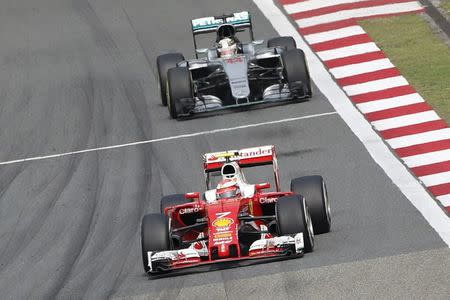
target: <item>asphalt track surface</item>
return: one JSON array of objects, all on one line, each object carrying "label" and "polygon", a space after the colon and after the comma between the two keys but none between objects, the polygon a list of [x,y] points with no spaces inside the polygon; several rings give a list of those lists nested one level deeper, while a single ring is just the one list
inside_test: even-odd
[{"label": "asphalt track surface", "polygon": [[[214,134],[44,160],[0,166],[0,288],[3,298],[143,298],[179,299],[192,298],[319,298],[410,298],[444,298],[449,295],[448,273],[450,261],[448,248],[422,217],[372,160],[362,145],[337,114]],[[333,108],[317,89],[309,102],[179,122],[170,120],[166,109],[160,105],[155,73],[156,56],[168,50],[180,50],[188,57],[193,57],[189,18],[245,9],[252,11],[256,37],[265,39],[275,36],[275,31],[251,1],[170,0],[162,1],[134,0],[120,1],[12,0],[0,2],[0,161],[58,153],[262,122],[332,112]],[[317,237],[317,250],[301,259],[149,281],[143,273],[139,237],[140,220],[144,213],[158,211],[160,195],[202,189],[201,154],[205,152],[265,144],[277,144],[284,188],[288,188],[290,178],[310,174],[322,174],[327,180],[333,215],[332,232]]]}]

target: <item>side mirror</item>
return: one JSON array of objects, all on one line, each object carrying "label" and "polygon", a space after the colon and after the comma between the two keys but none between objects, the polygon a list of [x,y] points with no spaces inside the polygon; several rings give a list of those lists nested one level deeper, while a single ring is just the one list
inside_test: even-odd
[{"label": "side mirror", "polygon": [[208,52],[208,48],[200,48],[195,50],[197,54],[206,54]]},{"label": "side mirror", "polygon": [[185,195],[186,199],[199,199],[200,197],[200,193],[198,192],[193,192],[189,193],[186,193]]},{"label": "side mirror", "polygon": [[257,184],[255,185],[255,189],[259,191],[259,190],[268,189],[271,187],[270,183],[266,182],[266,183]]},{"label": "side mirror", "polygon": [[251,42],[255,45],[262,45],[264,42],[264,40],[256,40]]}]

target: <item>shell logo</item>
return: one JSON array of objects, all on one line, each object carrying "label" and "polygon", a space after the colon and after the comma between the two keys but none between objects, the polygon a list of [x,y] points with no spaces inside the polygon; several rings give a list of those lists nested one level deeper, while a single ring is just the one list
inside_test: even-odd
[{"label": "shell logo", "polygon": [[220,218],[213,221],[212,225],[215,227],[221,228],[225,227],[229,227],[230,225],[234,223],[233,219],[229,218]]}]

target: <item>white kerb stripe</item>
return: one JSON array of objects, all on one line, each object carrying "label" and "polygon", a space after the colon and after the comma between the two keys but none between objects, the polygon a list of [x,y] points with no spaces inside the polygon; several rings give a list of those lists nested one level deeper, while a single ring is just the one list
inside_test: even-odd
[{"label": "white kerb stripe", "polygon": [[356,105],[364,114],[369,113],[403,106],[417,103],[424,102],[424,99],[417,93],[412,93],[414,94],[409,94],[401,96],[372,101],[367,102]]},{"label": "white kerb stripe", "polygon": [[328,50],[317,52],[317,55],[324,61],[356,55],[367,53],[381,51],[374,42],[365,43],[349,46]]},{"label": "white kerb stripe", "polygon": [[420,180],[428,187],[442,184],[449,183],[450,183],[450,171],[448,172],[444,172],[430,175],[419,177]]},{"label": "white kerb stripe", "polygon": [[422,144],[430,142],[438,141],[448,139],[450,138],[450,127],[442,129],[431,131],[415,134],[394,138],[386,140],[386,141],[391,147],[395,149],[405,147]]},{"label": "white kerb stripe", "polygon": [[320,90],[329,101],[349,127],[355,135],[362,143],[375,162],[383,169],[386,174],[405,196],[417,209],[448,246],[450,246],[450,219],[437,203],[419,182],[393,154],[378,134],[373,129],[367,121],[333,79],[319,59],[311,50],[299,34],[298,30],[293,26],[288,19],[273,2],[273,0],[253,0],[258,7],[269,21],[280,36],[292,36],[296,41],[299,48],[303,49],[308,62],[311,77]]},{"label": "white kerb stripe", "polygon": [[450,149],[445,149],[447,150],[443,150],[431,152],[428,153],[415,155],[402,158],[406,165],[412,168],[441,162],[450,161]]},{"label": "white kerb stripe", "polygon": [[380,70],[387,69],[395,67],[388,58],[379,59],[360,63],[347,65],[333,68],[328,70],[333,74],[335,78],[342,78],[362,74]]},{"label": "white kerb stripe", "polygon": [[290,14],[301,12],[309,11],[312,10],[331,6],[348,3],[353,3],[357,2],[368,1],[369,0],[325,0],[327,1],[321,0],[312,0],[308,1],[303,1],[291,4],[284,5],[285,10]]},{"label": "white kerb stripe", "polygon": [[371,81],[358,84],[344,86],[343,88],[348,95],[350,96],[368,93],[371,92],[383,90],[396,87],[408,85],[407,80],[402,76],[393,76],[395,77],[390,77]]},{"label": "white kerb stripe", "polygon": [[361,26],[356,25],[333,30],[318,33],[310,34],[303,37],[311,44],[314,44],[329,41],[347,37],[357,35],[364,34],[366,33]]},{"label": "white kerb stripe", "polygon": [[440,118],[435,111],[428,111],[412,114],[396,117],[375,121],[370,123],[379,131],[395,128],[407,126],[426,122],[430,121],[439,120]]},{"label": "white kerb stripe", "polygon": [[444,207],[449,207],[450,205],[450,194],[445,195],[439,196],[437,198],[441,203]]},{"label": "white kerb stripe", "polygon": [[355,18],[366,17],[387,14],[393,14],[411,11],[415,11],[421,9],[421,7],[415,0],[410,2],[400,3],[383,5],[379,6],[367,7],[354,9],[344,10],[332,13],[315,16],[313,17],[300,19],[296,21],[300,28],[304,28],[312,26],[345,20]]}]

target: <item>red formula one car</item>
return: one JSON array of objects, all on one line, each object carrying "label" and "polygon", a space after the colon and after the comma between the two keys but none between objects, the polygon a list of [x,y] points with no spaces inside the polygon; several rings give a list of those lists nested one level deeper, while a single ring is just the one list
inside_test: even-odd
[{"label": "red formula one car", "polygon": [[[276,155],[274,146],[263,146],[252,148],[204,154],[204,170],[207,189],[204,193],[196,192],[165,196],[161,199],[161,213],[148,214],[143,217],[141,231],[142,254],[144,269],[149,275],[170,273],[171,271],[194,267],[203,267],[207,270],[216,269],[218,263],[236,265],[237,260],[244,264],[264,260],[299,257],[314,249],[314,234],[327,233],[331,226],[330,209],[325,182],[321,176],[306,176],[291,180],[291,191],[284,192],[280,191],[280,183]],[[241,169],[269,164],[273,166],[275,191],[267,191],[271,186],[270,182],[255,184],[248,183]],[[218,176],[219,181],[212,189],[211,184]]]}]

